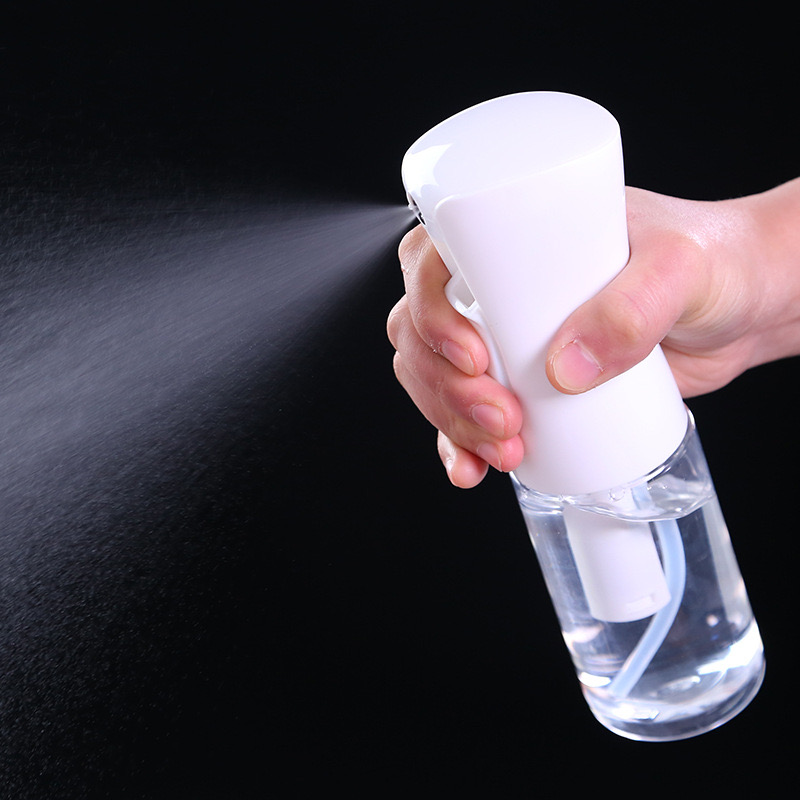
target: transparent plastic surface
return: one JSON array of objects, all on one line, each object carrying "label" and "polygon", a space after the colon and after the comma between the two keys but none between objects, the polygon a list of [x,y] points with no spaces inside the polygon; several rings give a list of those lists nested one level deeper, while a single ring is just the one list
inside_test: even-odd
[{"label": "transparent plastic surface", "polygon": [[[593,495],[559,498],[535,493],[515,481],[518,500],[586,700],[597,719],[610,730],[633,740],[659,741],[689,738],[719,726],[742,710],[757,692],[765,673],[762,643],[694,425],[690,417],[686,439],[670,460],[637,482]],[[604,594],[625,583],[624,569],[640,572],[635,564],[620,567],[612,549],[613,574],[606,589],[599,575],[599,588],[584,589],[584,584],[597,583],[591,572],[610,568],[587,564],[580,538],[603,535],[607,527],[594,526],[598,517],[613,518],[629,537],[646,537],[663,574],[650,579],[666,588],[653,613],[619,622],[596,616],[614,616],[627,598],[610,600],[611,613],[604,614]]]}]

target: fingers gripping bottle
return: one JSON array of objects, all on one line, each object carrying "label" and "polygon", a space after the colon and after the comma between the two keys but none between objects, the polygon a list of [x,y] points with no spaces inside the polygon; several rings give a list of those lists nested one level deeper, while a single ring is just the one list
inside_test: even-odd
[{"label": "fingers gripping bottle", "polygon": [[653,741],[682,739],[713,729],[741,711],[758,691],[764,672],[763,648],[692,418],[684,405],[660,346],[633,369],[582,395],[566,395],[553,388],[545,374],[545,352],[567,315],[607,284],[625,265],[629,257],[620,130],[612,114],[589,100],[556,92],[529,92],[489,100],[449,118],[421,137],[405,155],[401,172],[409,200],[452,275],[445,291],[452,304],[476,326],[490,350],[492,374],[514,391],[523,406],[525,458],[511,479],[588,706],[603,725],[624,737]]}]

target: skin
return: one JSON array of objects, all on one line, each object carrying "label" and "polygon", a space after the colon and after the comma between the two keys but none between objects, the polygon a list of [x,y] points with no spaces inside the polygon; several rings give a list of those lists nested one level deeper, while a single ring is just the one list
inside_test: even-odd
[{"label": "skin", "polygon": [[[761,193],[724,201],[688,201],[632,188],[626,191],[631,254],[628,264],[611,283],[566,319],[549,346],[546,375],[556,388],[568,394],[588,391],[637,364],[660,342],[684,398],[719,389],[750,367],[800,353],[800,178]],[[487,375],[488,353],[472,325],[452,308],[443,293],[449,274],[421,225],[405,236],[398,249],[406,291],[389,315],[386,331],[395,349],[395,375],[419,409],[438,431],[438,450],[452,484],[466,489],[481,482],[490,466],[505,472],[517,468],[525,450],[520,437],[521,411],[514,394]]]}]

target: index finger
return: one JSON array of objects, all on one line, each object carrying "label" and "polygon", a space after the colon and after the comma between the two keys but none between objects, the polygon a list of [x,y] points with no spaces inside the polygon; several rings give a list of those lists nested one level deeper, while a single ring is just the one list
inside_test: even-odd
[{"label": "index finger", "polygon": [[462,372],[472,376],[482,374],[488,367],[488,353],[480,336],[469,321],[455,310],[445,296],[444,288],[451,275],[421,224],[404,236],[398,251],[404,278],[409,311],[415,328],[421,339],[432,349],[444,357]]}]

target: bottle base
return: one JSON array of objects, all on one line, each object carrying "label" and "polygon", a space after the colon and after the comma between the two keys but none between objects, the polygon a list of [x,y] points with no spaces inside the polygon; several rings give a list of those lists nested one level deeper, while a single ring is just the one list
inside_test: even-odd
[{"label": "bottle base", "polygon": [[[700,735],[721,726],[742,711],[756,695],[763,681],[766,669],[762,654],[747,666],[705,675],[698,675],[662,685],[658,693],[640,694],[621,700],[613,700],[584,685],[584,695],[593,714],[602,725],[614,733],[631,740],[656,742],[682,740]],[[680,702],[669,702],[669,693],[674,693]]]}]

